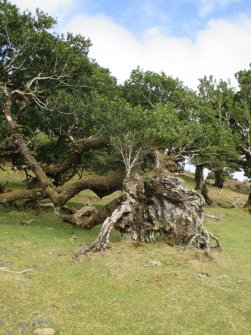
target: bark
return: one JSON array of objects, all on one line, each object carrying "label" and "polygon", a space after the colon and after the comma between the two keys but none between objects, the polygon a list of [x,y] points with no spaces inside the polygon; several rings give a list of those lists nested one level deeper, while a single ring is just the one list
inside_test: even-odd
[{"label": "bark", "polygon": [[[55,188],[55,192],[57,192],[57,201],[53,202],[55,206],[62,206],[70,199],[81,191],[85,189],[90,189],[95,192],[99,196],[103,196],[108,195],[120,189],[121,189],[123,181],[124,176],[123,172],[112,172],[107,175],[103,176],[97,176],[86,178],[81,179],[70,185],[68,185],[63,188]],[[16,190],[0,194],[0,204],[6,204],[14,201],[21,200],[39,200],[43,199],[50,198],[46,190]]]},{"label": "bark", "polygon": [[152,167],[154,170],[163,169],[165,168],[165,161],[164,156],[160,151],[155,148],[152,148],[149,152],[149,156],[152,158],[153,162]]},{"label": "bark", "polygon": [[151,180],[144,180],[141,176],[136,176],[129,181],[127,186],[127,190],[124,194],[124,199],[112,213],[111,215],[104,220],[100,233],[97,238],[91,245],[82,247],[76,254],[77,257],[90,251],[97,251],[106,249],[109,245],[109,237],[111,231],[114,227],[120,231],[122,235],[132,240],[150,243],[162,240],[171,245],[191,246],[209,251],[215,247],[221,248],[218,239],[214,234],[207,231],[203,225],[203,221],[204,209],[203,211],[204,199],[197,191],[185,189],[180,180],[165,173],[153,177]]},{"label": "bark", "polygon": [[107,141],[102,140],[97,138],[89,138],[87,139],[82,139],[75,142],[73,147],[73,151],[66,157],[64,161],[57,165],[50,165],[42,167],[47,176],[54,179],[57,186],[62,185],[76,174],[78,167],[80,163],[83,152],[90,149],[95,149],[102,148],[108,145]]},{"label": "bark", "polygon": [[[59,213],[55,213],[59,218],[61,221],[69,223],[73,225],[81,226],[81,223],[83,219],[80,219],[84,216],[90,216],[97,213],[95,206],[90,205],[88,206],[83,206],[80,210],[73,212],[75,213],[70,213],[73,215],[64,215],[63,216],[62,211]],[[55,211],[55,207],[53,206],[54,211]]]},{"label": "bark", "polygon": [[2,194],[6,192],[6,187],[7,181],[5,184],[1,184],[0,182],[0,194]]},{"label": "bark", "polygon": [[20,152],[24,158],[28,163],[31,169],[34,173],[38,179],[41,184],[43,189],[48,195],[53,202],[57,202],[58,195],[51,183],[49,179],[44,172],[39,164],[33,156],[30,150],[24,140],[20,132],[17,124],[12,116],[12,95],[6,91],[5,94],[6,98],[3,110],[4,116],[8,125],[8,126],[11,131],[12,137],[14,140],[14,144],[19,148]]},{"label": "bark", "polygon": [[206,183],[204,183],[201,190],[201,193],[205,200],[208,205],[212,205],[213,201],[209,196],[208,193],[208,189],[206,185]]},{"label": "bark", "polygon": [[13,202],[21,200],[34,200],[34,201],[43,199],[48,198],[48,196],[46,192],[41,190],[42,191],[28,190],[13,190],[15,191],[11,191],[0,194],[0,204],[7,205],[5,204],[10,204]]},{"label": "bark", "polygon": [[249,193],[249,195],[247,203],[251,208],[251,193]]},{"label": "bark", "polygon": [[100,197],[103,197],[116,191],[121,189],[124,177],[124,173],[119,171],[120,172],[112,172],[104,176],[96,176],[87,178],[83,178],[69,185],[62,188],[62,191],[59,196],[58,201],[62,207],[66,201],[74,196],[84,189],[90,189]]},{"label": "bark", "polygon": [[203,165],[196,165],[195,176],[195,180],[196,184],[195,186],[195,190],[202,190],[203,185],[204,181],[203,170],[204,169]]},{"label": "bark", "polygon": [[245,205],[245,206],[249,211],[251,214],[251,193],[250,191],[247,202]]},{"label": "bark", "polygon": [[115,225],[122,217],[122,216],[127,214],[131,212],[132,210],[132,205],[134,201],[132,197],[128,194],[125,200],[126,201],[123,201],[119,207],[114,210],[110,217],[107,217],[103,224],[102,225],[101,230],[97,238],[89,245],[83,248],[77,253],[76,254],[77,257],[82,254],[91,251],[99,251],[104,250],[109,246],[110,240],[110,234]]},{"label": "bark", "polygon": [[223,169],[215,169],[213,170],[215,177],[215,181],[214,186],[215,186],[222,189],[224,186],[224,173]]},{"label": "bark", "polygon": [[85,220],[81,222],[78,223],[78,225],[83,227],[87,229],[89,229],[105,221],[106,218],[111,216],[114,210],[124,201],[125,201],[125,195],[121,195],[120,197],[113,200],[96,213]]},{"label": "bark", "polygon": [[[244,167],[242,168],[249,170],[247,171],[251,171],[251,147],[245,148],[241,147],[243,148],[239,148],[242,155],[244,155],[245,159],[241,160],[230,160],[229,162],[236,164],[239,166]],[[250,192],[247,203],[246,202],[245,207],[249,208],[249,212],[251,213],[251,192]]]},{"label": "bark", "polygon": [[[62,206],[71,198],[83,189],[90,188],[100,196],[103,196],[112,192],[121,187],[121,180],[122,182],[121,174],[89,178],[84,178],[68,186],[68,185],[61,189],[56,189],[37,160],[36,160],[31,151],[25,142],[21,133],[18,125],[12,115],[12,94],[8,92],[7,87],[0,87],[5,96],[5,102],[2,110],[12,136],[14,144],[19,150],[20,153],[26,161],[28,166],[32,170],[41,186],[42,190],[40,193],[34,192],[27,192],[21,191],[13,193],[9,192],[2,198],[0,194],[0,203],[6,203],[15,200],[26,199],[37,200],[37,198],[50,198],[55,207]],[[75,165],[80,156],[80,153],[87,148],[93,147],[97,148],[105,145],[104,141],[100,141],[95,139],[89,139],[80,141],[76,143],[76,149],[69,158],[63,165],[53,169],[52,168],[46,172],[60,173],[65,169],[69,168],[71,163]]]}]

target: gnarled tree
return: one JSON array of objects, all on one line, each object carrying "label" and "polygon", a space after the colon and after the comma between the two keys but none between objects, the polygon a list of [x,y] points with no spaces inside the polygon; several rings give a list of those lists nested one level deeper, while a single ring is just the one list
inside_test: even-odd
[{"label": "gnarled tree", "polygon": [[[115,227],[132,239],[148,242],[161,238],[171,244],[191,245],[208,250],[213,246],[219,246],[218,239],[203,227],[203,199],[194,191],[185,190],[176,178],[170,176],[160,162],[164,162],[159,151],[181,155],[194,139],[191,130],[190,117],[183,117],[184,105],[177,103],[179,94],[190,97],[191,92],[181,89],[180,83],[176,80],[178,96],[152,104],[150,108],[139,104],[135,104],[120,97],[116,82],[107,72],[88,58],[89,41],[80,36],[58,36],[51,32],[55,20],[39,11],[33,17],[30,12],[20,13],[15,6],[3,1],[0,5],[0,101],[2,109],[2,123],[11,144],[8,149],[14,150],[18,157],[14,162],[14,169],[27,169],[39,183],[39,188],[6,192],[0,194],[0,203],[4,204],[23,199],[33,200],[50,199],[55,214],[64,221],[89,227],[105,218],[99,235],[92,245],[81,250],[78,254],[91,250],[104,250],[109,244],[110,231]],[[91,206],[69,216],[62,214],[65,203],[79,192],[87,188],[93,190],[98,196],[103,196],[121,188],[123,194],[111,203],[100,213],[96,213]],[[80,176],[79,180],[66,183],[83,168],[87,167],[95,169],[105,174],[86,177]],[[141,173],[147,156],[154,159],[155,171],[154,175]],[[93,215],[84,223],[80,216],[87,213]],[[114,171],[106,174],[109,169]],[[164,85],[166,79],[163,75]]]}]

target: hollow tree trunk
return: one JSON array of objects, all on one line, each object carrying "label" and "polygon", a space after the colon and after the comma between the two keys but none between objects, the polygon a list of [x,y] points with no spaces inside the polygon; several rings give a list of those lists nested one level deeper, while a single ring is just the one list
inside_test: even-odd
[{"label": "hollow tree trunk", "polygon": [[202,190],[203,185],[204,181],[203,170],[204,169],[203,165],[196,165],[195,176],[195,181],[196,185],[195,186],[195,190]]},{"label": "hollow tree trunk", "polygon": [[132,240],[150,243],[161,239],[170,245],[174,245],[191,246],[202,249],[209,250],[214,247],[220,247],[218,239],[215,235],[207,231],[203,225],[203,212],[204,199],[198,192],[184,188],[180,180],[165,173],[163,173],[150,179],[145,179],[137,175],[130,179],[127,185],[127,190],[124,194],[125,198],[105,221],[103,222],[101,230],[96,240],[91,244],[80,249],[75,255],[78,256],[90,251],[98,251],[106,249],[109,245],[109,237],[111,231],[114,227],[120,231],[122,235]]},{"label": "hollow tree trunk", "polygon": [[224,186],[224,173],[223,169],[215,169],[213,170],[215,177],[215,181],[214,186],[215,186],[222,189]]}]

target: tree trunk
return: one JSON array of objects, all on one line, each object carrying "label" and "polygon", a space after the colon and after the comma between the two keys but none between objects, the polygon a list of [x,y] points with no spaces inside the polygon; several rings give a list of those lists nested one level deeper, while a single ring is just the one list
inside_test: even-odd
[{"label": "tree trunk", "polygon": [[251,193],[250,191],[247,202],[245,205],[246,209],[247,207],[248,209],[251,214]]},{"label": "tree trunk", "polygon": [[206,183],[204,183],[202,187],[201,193],[205,200],[207,204],[211,206],[213,202],[213,200],[209,197],[208,193],[208,189],[206,185]]},{"label": "tree trunk", "polygon": [[215,181],[214,186],[215,186],[222,189],[224,186],[224,173],[223,169],[215,169],[213,170],[215,177]]},{"label": "tree trunk", "polygon": [[[85,189],[90,189],[94,192],[100,197],[108,195],[122,188],[124,173],[120,171],[115,172],[115,171],[103,176],[95,176],[87,178],[83,178],[73,183],[62,188],[54,188],[58,195],[57,199],[57,203],[52,202],[56,205],[62,206],[69,200],[81,191]],[[7,192],[3,193],[0,193],[0,204],[6,204],[10,203],[14,201],[23,200],[39,200],[49,198],[48,193],[44,190],[15,190]]]},{"label": "tree trunk", "polygon": [[195,176],[195,180],[196,184],[195,186],[195,190],[202,190],[203,185],[204,181],[203,170],[204,169],[203,165],[196,165]]},{"label": "tree trunk", "polygon": [[77,257],[90,251],[98,251],[106,249],[109,245],[109,238],[111,231],[114,227],[120,231],[123,236],[132,240],[149,243],[162,240],[171,245],[191,246],[209,251],[215,247],[221,248],[218,239],[214,234],[207,231],[203,225],[204,203],[204,199],[198,192],[184,188],[180,180],[166,173],[162,173],[154,177],[144,180],[144,178],[136,175],[127,183],[127,190],[124,194],[124,199],[112,213],[103,223],[101,230],[96,240],[91,244],[80,249],[76,254]]}]

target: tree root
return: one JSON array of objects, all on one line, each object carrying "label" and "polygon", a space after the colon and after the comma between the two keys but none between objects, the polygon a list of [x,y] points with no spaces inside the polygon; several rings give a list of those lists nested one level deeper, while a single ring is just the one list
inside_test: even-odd
[{"label": "tree root", "polygon": [[150,180],[145,180],[136,178],[130,181],[131,185],[126,189],[124,201],[119,204],[103,222],[99,235],[91,244],[80,249],[75,255],[77,257],[91,251],[103,251],[109,246],[111,229],[115,228],[119,230],[121,234],[134,241],[149,243],[153,243],[161,239],[170,245],[178,245],[191,248],[191,247],[201,249],[210,252],[213,248],[221,249],[218,237],[206,229],[203,224],[203,220],[204,212],[203,208],[204,202],[203,197],[197,192],[193,190],[185,189],[182,185],[180,180],[167,174],[155,176]]},{"label": "tree root", "polygon": [[110,242],[110,235],[113,228],[116,223],[117,222],[121,219],[124,214],[129,214],[132,210],[132,205],[134,201],[128,193],[124,202],[122,202],[120,206],[114,210],[110,217],[107,217],[105,221],[103,222],[100,233],[97,237],[90,245],[82,247],[79,251],[75,253],[75,257],[79,257],[79,256],[92,251],[102,251],[104,250],[109,246]]}]

